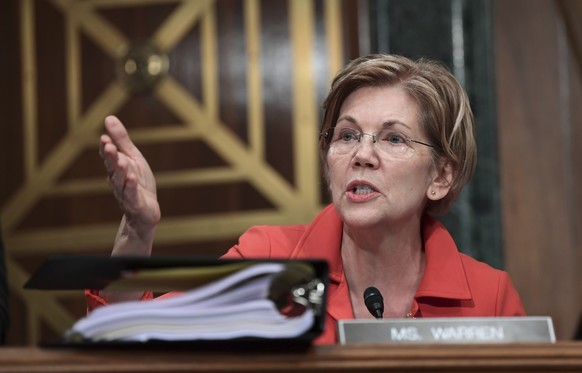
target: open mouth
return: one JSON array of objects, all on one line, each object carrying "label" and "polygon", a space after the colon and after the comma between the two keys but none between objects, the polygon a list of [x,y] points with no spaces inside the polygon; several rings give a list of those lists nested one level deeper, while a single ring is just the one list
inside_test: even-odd
[{"label": "open mouth", "polygon": [[366,195],[374,193],[378,192],[377,191],[373,186],[365,182],[361,181],[353,181],[348,185],[347,192],[348,192],[355,195]]},{"label": "open mouth", "polygon": [[368,186],[366,185],[357,185],[359,186],[354,186],[351,190],[354,194],[359,195],[369,194],[374,192],[374,190]]}]

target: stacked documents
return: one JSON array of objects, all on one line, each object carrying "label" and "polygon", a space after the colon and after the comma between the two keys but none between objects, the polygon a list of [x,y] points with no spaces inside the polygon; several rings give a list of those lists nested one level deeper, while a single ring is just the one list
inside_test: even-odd
[{"label": "stacked documents", "polygon": [[[98,308],[74,324],[67,334],[68,339],[74,341],[124,341],[145,342],[155,340],[169,341],[222,340],[241,338],[294,338],[305,333],[313,326],[324,291],[324,284],[316,278],[313,269],[303,263],[267,262],[257,262],[218,266],[207,268],[180,268],[144,270],[128,273],[106,289],[138,289],[140,283],[149,284],[156,283],[162,288],[172,287],[181,291],[174,296],[148,301],[135,301],[112,304]],[[191,284],[198,284],[193,289]]]}]

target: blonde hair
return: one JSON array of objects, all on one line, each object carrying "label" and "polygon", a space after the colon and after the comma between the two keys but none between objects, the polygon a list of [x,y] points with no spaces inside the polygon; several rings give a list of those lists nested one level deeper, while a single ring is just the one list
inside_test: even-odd
[{"label": "blonde hair", "polygon": [[[473,176],[476,164],[477,148],[473,130],[474,126],[474,119],[467,94],[461,85],[445,66],[437,62],[426,59],[414,61],[402,56],[381,54],[372,54],[355,59],[345,66],[334,79],[329,93],[323,105],[325,112],[321,130],[322,134],[336,124],[342,104],[351,93],[363,87],[397,86],[407,93],[418,105],[420,113],[420,124],[428,141],[433,147],[433,161],[435,165],[451,165],[453,172],[453,177],[449,192],[445,198],[428,203],[427,211],[436,214],[444,214],[456,199],[463,188]],[[325,160],[330,145],[322,137],[320,141],[321,153],[326,178],[328,178],[327,164]]]}]

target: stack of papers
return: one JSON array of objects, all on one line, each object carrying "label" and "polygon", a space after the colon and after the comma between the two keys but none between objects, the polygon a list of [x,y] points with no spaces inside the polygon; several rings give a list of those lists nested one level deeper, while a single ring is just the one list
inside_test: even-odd
[{"label": "stack of papers", "polygon": [[[291,266],[287,263],[264,262],[239,265],[235,269],[222,266],[214,267],[212,276],[205,272],[203,284],[169,297],[148,301],[134,301],[113,304],[96,309],[75,323],[65,336],[71,341],[121,341],[144,342],[155,340],[170,341],[223,340],[252,337],[273,339],[297,337],[307,332],[314,324],[317,310],[311,305],[323,297],[323,284],[314,278],[314,274],[303,271],[306,267]],[[165,271],[162,276],[154,270],[126,274],[112,289],[135,288],[135,284],[144,281],[151,283],[152,277],[172,278],[175,285],[177,279],[188,279],[191,285],[194,277],[200,278],[199,270],[189,276],[185,273],[188,269],[173,268],[174,276],[169,276]]]}]

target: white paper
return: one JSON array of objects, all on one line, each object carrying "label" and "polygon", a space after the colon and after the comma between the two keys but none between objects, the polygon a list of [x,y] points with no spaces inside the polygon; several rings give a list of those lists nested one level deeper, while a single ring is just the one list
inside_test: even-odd
[{"label": "white paper", "polygon": [[187,340],[214,340],[244,337],[280,338],[294,338],[309,330],[314,321],[314,314],[309,309],[298,317],[287,317],[279,312],[273,302],[268,299],[269,291],[273,277],[285,269],[284,263],[260,263],[246,268],[226,277],[175,296],[158,300],[146,301],[135,301],[113,304],[96,309],[73,326],[71,333],[92,341],[146,341],[151,339],[172,341]]}]

